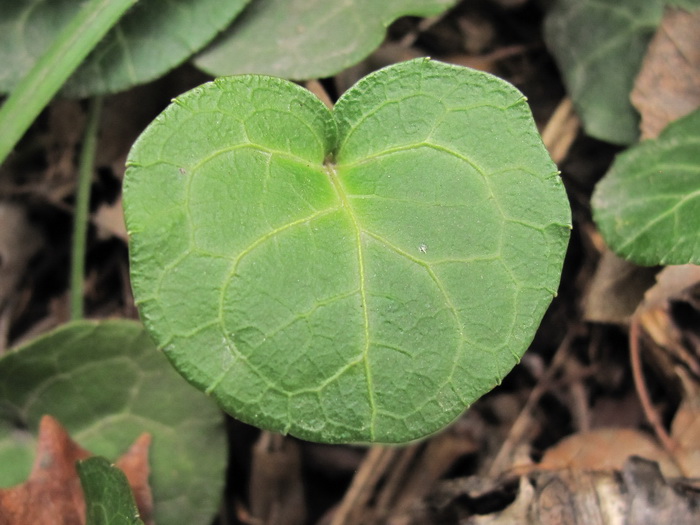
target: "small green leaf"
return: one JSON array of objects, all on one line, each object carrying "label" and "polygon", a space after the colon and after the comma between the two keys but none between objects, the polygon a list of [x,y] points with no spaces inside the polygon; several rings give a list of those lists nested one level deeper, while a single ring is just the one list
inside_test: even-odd
[{"label": "small green leaf", "polygon": [[434,433],[458,417],[470,403],[499,383],[522,356],[556,290],[570,230],[570,210],[558,173],[542,144],[524,96],[511,85],[486,73],[420,58],[389,67],[368,76],[343,95],[332,112],[308,91],[282,79],[250,75],[217,79],[179,97],[142,135],[130,153],[124,191],[134,293],[144,322],[178,370],[195,385],[213,395],[234,416],[261,427],[315,441],[402,443]]},{"label": "small green leaf", "polygon": [[362,0],[350,2],[331,2],[324,0],[255,0],[243,13],[216,41],[195,59],[196,66],[215,76],[248,73],[268,74],[293,79],[304,79],[330,76],[360,61],[380,45],[384,38],[387,26],[401,15],[430,16],[438,14],[455,4],[457,0]]},{"label": "small green leaf", "polygon": [[629,98],[649,42],[661,20],[663,12],[663,2],[659,0],[623,0],[611,1],[589,0],[557,0],[547,15],[545,23],[545,39],[560,68],[569,93],[589,135],[616,144],[629,144],[635,141],[639,134],[639,117]]},{"label": "small green leaf", "polygon": [[118,468],[102,457],[93,457],[78,462],[76,467],[80,478],[86,502],[86,525],[144,525],[139,516],[132,492],[125,474]]},{"label": "small green leaf", "polygon": [[[194,2],[187,0],[148,0],[138,2],[96,48],[68,81],[64,89],[64,94],[77,97],[116,92],[156,78],[178,65],[204,46],[232,21],[249,0],[201,0]],[[51,44],[62,28],[79,10],[81,3],[74,0],[18,0],[3,3],[0,19],[0,91],[9,93]]]},{"label": "small green leaf", "polygon": [[645,141],[619,155],[609,171],[596,187],[592,201],[595,222],[612,250],[620,255],[641,265],[700,264],[700,110],[667,126],[658,139]]},{"label": "small green leaf", "polygon": [[115,458],[124,453],[137,436],[147,431],[154,437],[149,454],[156,523],[208,524],[217,508],[226,464],[225,436],[220,412],[212,402],[193,389],[176,374],[139,324],[131,321],[82,322],[69,323],[0,358],[0,486],[7,487],[24,481],[28,476],[34,455],[36,434],[41,415],[50,414],[57,418],[80,445],[98,455]]}]

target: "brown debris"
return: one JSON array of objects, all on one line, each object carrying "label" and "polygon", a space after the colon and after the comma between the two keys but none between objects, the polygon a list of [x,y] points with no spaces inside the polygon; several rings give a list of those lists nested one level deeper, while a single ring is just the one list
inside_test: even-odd
[{"label": "brown debris", "polygon": [[640,267],[621,258],[605,247],[593,276],[588,283],[583,300],[584,312],[584,317],[587,321],[607,323],[627,324],[644,297],[644,292],[653,285],[656,268]]},{"label": "brown debris", "polygon": [[[698,356],[692,357],[689,353],[683,340],[685,335],[682,330],[673,319],[672,306],[673,302],[683,302],[692,303],[700,290],[700,266],[690,265],[668,266],[657,275],[656,284],[645,293],[644,300],[635,314],[639,319],[641,326],[653,340],[655,344],[664,349],[691,369],[696,376],[700,377],[700,365],[697,360]],[[664,368],[670,368],[671,364],[667,364]]]},{"label": "brown debris", "polygon": [[31,259],[41,247],[43,240],[40,233],[30,224],[24,209],[20,206],[13,203],[0,201],[0,266],[0,355],[4,352],[7,346],[9,328],[13,316],[21,301],[18,293],[19,285],[25,277],[26,270]]},{"label": "brown debris", "polygon": [[[515,523],[523,525],[607,525],[613,523],[626,523],[638,525],[656,525],[660,524],[689,525],[697,523],[700,518],[700,493],[687,483],[670,481],[662,475],[655,462],[635,457],[625,462],[621,471],[605,471],[566,469],[551,471],[535,471],[516,480],[503,480],[486,488],[475,477],[441,483],[429,498],[401,521],[390,522],[394,525],[441,525],[447,523],[466,525],[510,525]],[[483,512],[489,505],[498,506],[493,512]]]},{"label": "brown debris", "polygon": [[572,101],[568,98],[564,98],[559,104],[547,124],[542,133],[542,139],[552,158],[555,164],[560,164],[567,156],[580,127],[580,122],[574,110]]},{"label": "brown debris", "polygon": [[[664,383],[671,392],[682,395],[686,411],[697,404],[700,375],[700,357],[697,350],[697,333],[679,326],[673,314],[672,305],[684,302],[691,308],[698,308],[694,301],[700,286],[700,267],[693,265],[669,266],[657,275],[657,284],[645,294],[645,298],[633,316],[630,337],[630,349],[636,386],[647,417],[665,448],[672,454],[677,453],[678,445],[661,424],[661,417],[651,401],[642,372],[641,361],[645,360],[651,364],[655,372],[664,379]],[[643,354],[641,347],[642,333],[646,335]],[[691,410],[699,418],[700,412]]]},{"label": "brown debris", "polygon": [[128,242],[128,237],[126,227],[124,220],[122,204],[122,199],[120,198],[112,204],[105,203],[98,208],[93,215],[92,219],[94,224],[98,227],[105,237],[113,235],[123,240],[125,243]]},{"label": "brown debris", "polygon": [[663,128],[670,122],[688,114],[700,106],[700,30],[700,11],[689,13],[680,9],[668,9],[651,43],[631,95],[632,102],[641,114],[641,125],[642,139],[657,137]]},{"label": "brown debris", "polygon": [[438,482],[456,461],[465,456],[479,451],[479,446],[475,438],[475,426],[476,420],[465,417],[443,432],[424,442],[402,447],[375,446],[368,450],[340,504],[320,523],[335,525],[392,523],[405,513],[411,511],[416,501],[420,501],[429,495]]},{"label": "brown debris", "polygon": [[252,467],[252,476],[250,482],[250,523],[262,525],[300,525],[306,522],[306,513],[301,472],[301,462],[299,445],[294,441],[277,434],[263,432],[253,450]]},{"label": "brown debris", "polygon": [[681,474],[674,462],[656,442],[649,436],[637,430],[621,428],[606,428],[575,434],[563,440],[547,450],[538,465],[538,469],[557,470],[569,469],[574,470],[621,470],[625,462],[629,456],[639,456],[658,462],[662,471],[667,476],[675,477]]}]

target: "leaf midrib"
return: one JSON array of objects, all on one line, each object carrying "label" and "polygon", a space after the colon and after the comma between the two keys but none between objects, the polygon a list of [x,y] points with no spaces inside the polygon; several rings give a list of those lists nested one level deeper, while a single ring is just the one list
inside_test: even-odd
[{"label": "leaf midrib", "polygon": [[363,313],[364,335],[363,363],[367,382],[369,404],[371,413],[370,418],[370,438],[374,442],[376,432],[375,432],[377,412],[376,402],[375,402],[371,368],[369,362],[369,348],[370,342],[368,306],[367,302],[364,254],[361,240],[362,230],[354,210],[349,201],[346,191],[338,177],[337,173],[333,164],[329,162],[324,165],[332,186],[334,189],[341,203],[342,208],[346,210],[354,229],[358,258],[359,285],[361,302],[361,306]]}]

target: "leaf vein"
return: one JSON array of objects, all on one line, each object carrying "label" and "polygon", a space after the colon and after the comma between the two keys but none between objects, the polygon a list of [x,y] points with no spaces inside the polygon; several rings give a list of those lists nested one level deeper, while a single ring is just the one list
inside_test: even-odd
[{"label": "leaf vein", "polygon": [[358,253],[358,265],[360,288],[361,307],[363,312],[364,336],[365,343],[363,351],[363,359],[365,372],[368,388],[368,396],[371,414],[370,419],[370,436],[374,441],[377,415],[377,409],[373,389],[371,368],[369,364],[369,348],[370,344],[369,329],[369,317],[366,287],[366,283],[364,253],[362,248],[361,235],[363,231],[351,205],[348,199],[347,193],[342,186],[332,165],[329,164],[327,167],[330,180],[338,195],[343,207],[346,209],[354,227],[356,242]]}]

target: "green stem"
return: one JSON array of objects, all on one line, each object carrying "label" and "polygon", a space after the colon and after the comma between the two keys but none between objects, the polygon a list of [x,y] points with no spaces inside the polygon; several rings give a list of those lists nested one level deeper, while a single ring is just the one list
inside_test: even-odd
[{"label": "green stem", "polygon": [[77,14],[63,29],[46,52],[39,59],[30,71],[13,90],[10,96],[0,110],[0,162],[1,164],[38,115],[74,71],[108,31],[137,0],[91,0],[86,2]]},{"label": "green stem", "polygon": [[102,97],[96,97],[91,100],[80,158],[74,217],[70,285],[70,316],[72,320],[82,319],[84,310],[83,303],[86,244],[87,235],[91,184],[98,139],[98,131],[102,102]]}]

